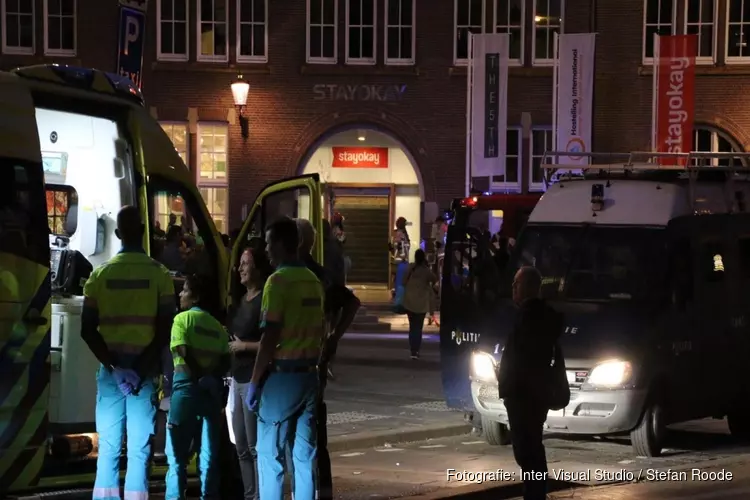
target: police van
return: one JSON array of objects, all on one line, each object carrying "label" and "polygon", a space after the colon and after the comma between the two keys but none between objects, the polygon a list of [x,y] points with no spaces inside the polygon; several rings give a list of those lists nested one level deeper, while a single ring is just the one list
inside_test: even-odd
[{"label": "police van", "polygon": [[[114,233],[117,213],[124,204],[138,206],[147,225],[144,248],[155,257],[155,234],[159,226],[166,228],[170,214],[181,215],[203,241],[205,257],[201,271],[216,278],[216,292],[228,307],[242,295],[237,268],[243,244],[251,233],[261,234],[267,223],[279,215],[308,218],[319,233],[322,229],[321,194],[317,175],[287,179],[267,186],[251,206],[234,249],[229,257],[191,173],[160,125],[147,111],[140,90],[121,76],[90,69],[45,64],[0,73],[0,496],[31,490],[93,484],[98,445],[95,422],[97,361],[81,339],[82,287],[92,270],[117,254],[121,245]],[[157,445],[153,475],[165,474],[166,462]],[[322,243],[318,241],[313,256],[322,261]],[[232,459],[237,456],[227,437],[225,447]],[[183,279],[175,274],[175,289],[179,293]],[[156,431],[163,445],[164,425]]]},{"label": "police van", "polygon": [[505,406],[498,398],[496,370],[514,317],[510,286],[515,272],[522,266],[535,266],[543,275],[542,297],[564,315],[566,323],[560,341],[565,360],[572,399],[565,409],[549,412],[545,426],[547,432],[589,435],[629,434],[636,456],[660,456],[667,424],[697,419],[726,417],[731,434],[742,439],[750,437],[750,378],[746,377],[750,357],[750,293],[750,215],[745,204],[750,191],[750,154],[657,153],[589,154],[592,160],[605,157],[607,161],[583,167],[581,176],[559,175],[562,166],[549,160],[570,154],[553,152],[546,154],[543,167],[550,185],[532,212],[500,279],[479,289],[479,295],[494,303],[474,327],[484,329],[472,355],[469,378],[472,404],[480,416],[487,442],[507,445],[511,438]]}]

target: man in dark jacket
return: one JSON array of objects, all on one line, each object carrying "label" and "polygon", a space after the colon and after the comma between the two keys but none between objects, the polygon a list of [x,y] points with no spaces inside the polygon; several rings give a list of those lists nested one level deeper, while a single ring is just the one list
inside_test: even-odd
[{"label": "man in dark jacket", "polygon": [[545,450],[542,442],[544,425],[549,407],[548,399],[550,392],[550,367],[556,342],[563,329],[563,316],[545,303],[540,297],[542,279],[538,270],[532,267],[523,267],[516,273],[513,283],[513,299],[518,310],[514,327],[507,340],[501,359],[498,373],[499,395],[503,399],[507,410],[515,459],[522,471],[524,487],[524,500],[544,500],[546,496],[546,484],[547,468]]}]

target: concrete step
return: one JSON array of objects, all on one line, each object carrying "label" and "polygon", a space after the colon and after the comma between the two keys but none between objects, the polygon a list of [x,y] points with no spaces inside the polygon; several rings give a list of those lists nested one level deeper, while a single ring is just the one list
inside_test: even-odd
[{"label": "concrete step", "polygon": [[349,331],[356,332],[381,333],[384,332],[389,332],[393,329],[390,323],[380,322],[379,321],[374,323],[359,323],[355,322],[349,327]]},{"label": "concrete step", "polygon": [[369,324],[376,323],[380,320],[378,316],[374,315],[364,314],[366,315],[359,315],[355,316],[354,323]]}]

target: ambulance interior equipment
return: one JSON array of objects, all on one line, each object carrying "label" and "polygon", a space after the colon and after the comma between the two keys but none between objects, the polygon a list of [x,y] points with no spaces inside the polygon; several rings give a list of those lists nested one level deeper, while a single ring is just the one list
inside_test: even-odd
[{"label": "ambulance interior equipment", "polygon": [[[555,183],[551,175],[568,167],[551,159],[572,154],[551,152],[541,161],[549,187],[532,212],[498,284],[491,307],[474,308],[473,338],[480,338],[471,356],[471,369],[464,376],[469,379],[474,408],[480,415],[485,438],[492,444],[508,444],[510,438],[506,410],[497,393],[497,367],[515,315],[511,299],[513,275],[521,266],[534,266],[543,274],[542,297],[566,317],[559,345],[566,359],[572,401],[565,409],[549,412],[545,426],[550,432],[591,435],[629,435],[636,456],[660,456],[666,425],[694,419],[726,417],[732,434],[739,439],[750,439],[750,384],[742,382],[750,356],[750,324],[745,317],[750,304],[746,291],[750,283],[750,217],[744,202],[750,192],[750,153],[636,153],[579,154],[592,160],[579,176],[558,175]],[[726,384],[715,382],[716,372],[736,383]]]},{"label": "ambulance interior equipment", "polygon": [[83,286],[94,268],[106,262],[120,250],[120,244],[114,232],[116,214],[123,205],[135,203],[135,192],[129,148],[122,132],[122,126],[112,119],[52,109],[36,108],[36,116],[47,194],[47,210],[50,235],[52,302],[51,348],[51,367],[49,417],[51,435],[51,450],[53,457],[63,460],[89,455],[96,450],[95,420],[96,374],[99,364],[80,335],[83,306]]}]

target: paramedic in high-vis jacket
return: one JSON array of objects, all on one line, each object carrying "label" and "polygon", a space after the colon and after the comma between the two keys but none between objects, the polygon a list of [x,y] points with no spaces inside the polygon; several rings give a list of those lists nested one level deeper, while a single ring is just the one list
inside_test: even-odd
[{"label": "paramedic in high-vis jacket", "polygon": [[125,479],[124,498],[148,498],[148,468],[151,451],[151,437],[154,433],[157,404],[156,388],[159,371],[161,349],[168,343],[171,324],[176,310],[174,289],[169,270],[146,254],[142,245],[145,230],[138,208],[127,205],[118,212],[116,235],[122,242],[122,250],[108,262],[94,270],[84,287],[84,305],[81,336],[101,364],[97,374],[96,430],[99,437],[97,469],[93,498],[103,500],[116,500],[121,498],[119,469],[123,438],[127,436],[127,470]]},{"label": "paramedic in high-vis jacket", "polygon": [[315,500],[315,459],[317,450],[316,427],[316,410],[319,387],[317,369],[324,337],[324,290],[319,280],[298,257],[299,240],[297,225],[294,220],[285,218],[274,223],[268,228],[266,236],[268,255],[276,270],[266,282],[262,296],[261,317],[262,335],[251,381],[246,391],[245,404],[258,415],[257,446],[260,498],[264,500],[283,500],[284,458],[286,446],[291,445],[294,470],[294,499],[299,500]]}]

